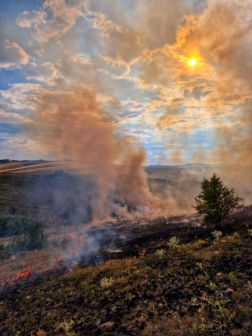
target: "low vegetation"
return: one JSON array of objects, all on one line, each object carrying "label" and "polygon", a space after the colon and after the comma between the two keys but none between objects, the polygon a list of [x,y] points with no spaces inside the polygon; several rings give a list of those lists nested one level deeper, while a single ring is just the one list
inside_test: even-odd
[{"label": "low vegetation", "polygon": [[4,259],[9,257],[14,254],[21,251],[37,249],[44,247],[47,243],[47,238],[44,232],[44,227],[43,223],[31,220],[20,216],[10,215],[0,216],[0,238],[7,237],[12,237],[11,242],[5,246],[2,244],[0,244],[0,259]]},{"label": "low vegetation", "polygon": [[0,295],[0,327],[1,335],[144,335],[248,335],[252,327],[252,285],[251,281],[252,267],[252,240],[251,233],[252,223],[248,222],[238,226],[228,224],[222,228],[222,235],[207,231],[204,237],[186,240],[176,238],[152,240],[134,249],[135,253],[128,257],[124,256],[123,250],[118,255],[118,259],[110,259],[94,267],[83,265],[76,265],[72,271],[62,274],[57,271],[46,273],[42,277],[11,286],[7,285]]}]

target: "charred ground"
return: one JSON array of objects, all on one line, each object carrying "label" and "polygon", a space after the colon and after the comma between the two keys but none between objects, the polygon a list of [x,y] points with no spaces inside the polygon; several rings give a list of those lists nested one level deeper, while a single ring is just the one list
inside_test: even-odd
[{"label": "charred ground", "polygon": [[[252,327],[251,319],[252,309],[252,287],[251,283],[252,265],[252,254],[250,229],[252,225],[252,208],[248,207],[224,223],[222,228],[223,236],[221,241],[215,242],[211,233],[211,228],[202,227],[166,228],[160,223],[163,228],[160,232],[140,236],[129,241],[124,246],[115,241],[116,252],[110,252],[101,249],[100,254],[103,258],[103,262],[95,267],[96,259],[87,264],[81,263],[69,271],[63,266],[54,271],[49,271],[39,275],[32,275],[24,281],[5,286],[0,295],[1,333],[5,335],[33,335],[42,330],[50,335],[189,335],[250,335]],[[178,248],[170,249],[167,244],[171,236],[181,237]]]},{"label": "charred ground", "polygon": [[[105,222],[101,225],[88,228],[88,239],[97,242],[97,247],[90,250],[85,244],[75,257],[55,258],[70,246],[73,234],[68,234],[66,239],[51,240],[50,244],[40,250],[24,251],[0,261],[2,287],[0,291],[0,335],[170,335],[250,335],[252,327],[251,319],[252,311],[252,287],[251,280],[252,270],[251,247],[252,207],[246,207],[224,223],[222,228],[223,236],[219,242],[215,241],[211,233],[215,228],[202,225],[202,221],[196,215],[167,217],[152,220],[151,215],[144,219],[136,218],[133,222],[120,218],[113,222]],[[1,216],[10,215],[44,221],[49,238],[63,236],[72,230],[78,231],[78,223],[86,217],[87,223],[92,219],[92,214],[89,210],[89,203],[96,191],[95,182],[88,176],[80,181],[78,177],[61,172],[46,174],[0,174],[1,193],[0,208]],[[152,170],[149,174],[149,184],[154,192],[164,191],[177,185],[174,179],[181,174],[174,170],[170,175],[170,179]],[[172,236],[181,239],[176,249],[171,249],[168,244]],[[196,179],[186,186],[194,190],[200,186]],[[86,204],[84,213],[79,211],[80,200]],[[88,192],[86,198],[79,198],[84,187]],[[15,275],[25,269],[25,277]],[[11,238],[0,239],[5,245]],[[5,282],[8,276],[15,280]],[[44,271],[49,263],[51,268]],[[33,263],[37,267],[29,268]]]}]

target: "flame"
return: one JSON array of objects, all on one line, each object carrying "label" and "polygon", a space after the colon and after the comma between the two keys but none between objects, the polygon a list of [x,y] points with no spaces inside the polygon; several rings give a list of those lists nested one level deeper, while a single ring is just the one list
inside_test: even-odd
[{"label": "flame", "polygon": [[[10,278],[6,279],[5,282],[2,283],[2,287],[3,286],[8,283],[17,281],[23,278],[27,278],[28,276],[33,274],[33,272],[31,268],[29,266],[28,269],[22,272],[20,272],[14,277],[10,280]],[[83,238],[81,235],[78,239],[78,243],[76,244],[75,245],[75,249],[70,252],[69,257],[72,257],[83,244],[88,241],[88,238]],[[95,225],[94,221],[93,221],[88,224],[88,228],[87,226],[83,228],[80,232],[82,232],[92,226]],[[55,257],[54,261],[57,262],[61,261],[63,259],[60,257],[56,258]],[[71,233],[68,233],[67,236],[73,238],[74,238],[75,234]],[[49,270],[51,268],[46,268],[41,271],[37,273],[41,273]],[[58,264],[52,267],[54,269],[60,266]],[[76,235],[78,234],[77,232]]]},{"label": "flame", "polygon": [[8,277],[2,285],[3,286],[8,283],[13,283],[21,279],[26,278],[30,275],[34,274],[33,273],[32,269],[29,266],[28,269],[26,271],[22,272],[18,272],[18,274],[14,277],[11,279]]},{"label": "flame", "polygon": [[30,268],[29,266],[27,270],[27,271],[16,274],[18,275],[12,279],[12,282],[19,280],[21,278],[26,278],[28,276],[33,274],[33,272]]}]

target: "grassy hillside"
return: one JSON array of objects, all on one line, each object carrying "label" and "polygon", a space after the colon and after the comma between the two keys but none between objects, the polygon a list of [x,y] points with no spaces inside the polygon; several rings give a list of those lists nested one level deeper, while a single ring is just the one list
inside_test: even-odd
[{"label": "grassy hillside", "polygon": [[89,176],[80,179],[75,175],[71,175],[62,171],[57,171],[52,174],[43,174],[39,175],[25,174],[0,174],[0,214],[17,214],[24,215],[33,219],[50,219],[54,218],[67,220],[71,217],[78,217],[80,210],[80,204],[88,208],[90,199],[96,191],[95,183],[91,180]]},{"label": "grassy hillside", "polygon": [[5,287],[0,295],[0,325],[1,335],[146,335],[249,335],[252,328],[252,286],[251,282],[252,268],[252,238],[250,229],[252,225],[251,218],[243,217],[242,221],[238,218],[226,223],[222,230],[223,235],[218,242],[208,229],[202,229],[200,236],[192,237],[189,229],[188,236],[181,239],[179,245],[171,249],[170,239],[162,238],[139,241],[138,245],[122,247],[121,252],[104,257],[104,262],[94,267],[78,265],[65,274],[64,269],[47,273],[32,280]]}]

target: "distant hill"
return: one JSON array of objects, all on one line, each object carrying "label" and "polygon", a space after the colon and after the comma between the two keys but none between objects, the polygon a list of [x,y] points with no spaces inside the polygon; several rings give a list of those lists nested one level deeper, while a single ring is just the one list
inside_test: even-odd
[{"label": "distant hill", "polygon": [[5,159],[1,159],[0,161],[0,165],[8,164],[13,163],[30,163],[28,164],[33,163],[33,164],[36,163],[43,163],[48,162],[50,161],[42,160],[37,160],[33,161],[29,160],[15,160]]},{"label": "distant hill", "polygon": [[220,167],[224,165],[218,164],[211,164],[195,163],[191,163],[193,164],[176,165],[150,165],[146,167],[151,168],[171,168],[175,169],[178,168],[182,169],[195,168],[199,168],[212,167],[210,168],[216,167]]}]

